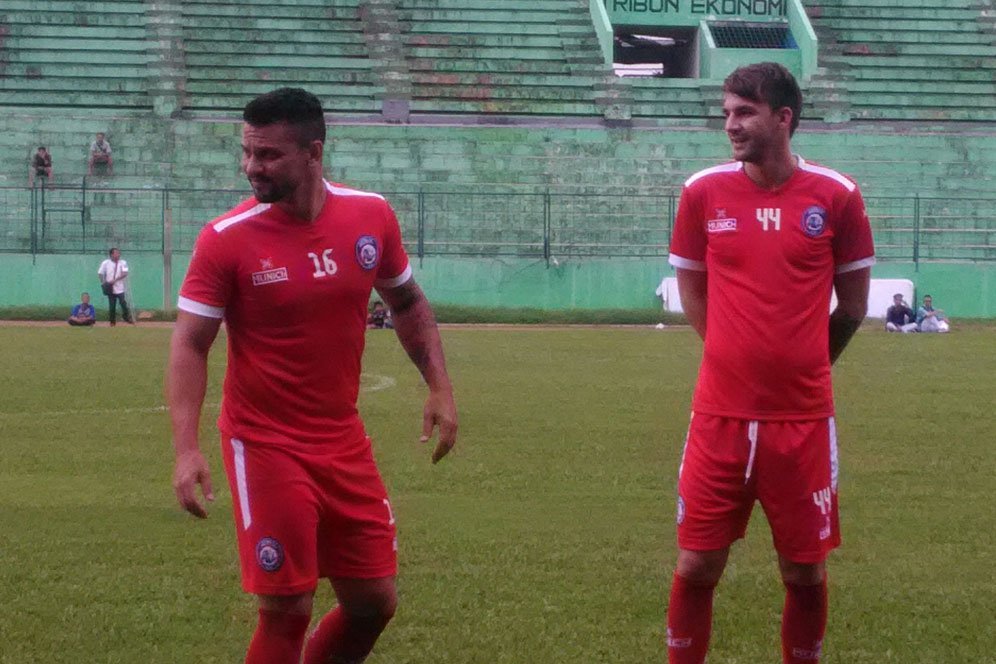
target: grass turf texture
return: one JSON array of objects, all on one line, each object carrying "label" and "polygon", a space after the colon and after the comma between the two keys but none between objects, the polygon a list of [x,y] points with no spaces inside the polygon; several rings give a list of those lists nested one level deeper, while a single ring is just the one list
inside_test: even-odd
[{"label": "grass turf texture", "polygon": [[[661,322],[668,324],[684,323],[684,316],[666,312],[657,307],[638,309],[578,309],[550,310],[534,308],[492,308],[455,305],[435,304],[433,307],[437,320],[443,323],[466,324],[585,324],[594,325],[617,324],[654,324]],[[41,306],[21,306],[17,307],[0,307],[0,320],[35,321],[59,321],[68,318],[71,307]],[[176,311],[150,310],[142,309],[142,313],[148,316],[147,320],[164,321],[175,320]],[[106,298],[94,302],[99,322],[106,322],[108,318]]]},{"label": "grass turf texture", "polygon": [[[614,329],[448,329],[443,334],[461,410],[461,440],[454,454],[436,467],[416,441],[424,389],[390,331],[369,333],[364,385],[379,386],[384,375],[397,380],[392,388],[364,392],[360,400],[399,522],[401,603],[398,615],[379,644],[370,664],[481,663],[641,663],[662,661],[665,597],[674,557],[674,485],[700,346],[690,330]],[[124,327],[87,329],[0,327],[0,357],[6,381],[0,396],[0,599],[0,662],[229,663],[241,660],[255,621],[254,603],[239,590],[231,507],[214,426],[225,352],[216,346],[201,440],[213,468],[217,499],[207,522],[184,516],[173,502],[167,414],[158,410],[169,329]],[[992,497],[996,487],[993,400],[996,389],[996,328],[979,326],[947,335],[891,335],[866,329],[857,336],[836,368],[844,545],[831,559],[831,611],[825,664],[956,664],[993,662],[994,544]],[[747,540],[737,545],[717,597],[712,664],[776,663],[782,594],[763,516],[757,509]],[[315,603],[324,610],[333,599],[323,586]]]}]

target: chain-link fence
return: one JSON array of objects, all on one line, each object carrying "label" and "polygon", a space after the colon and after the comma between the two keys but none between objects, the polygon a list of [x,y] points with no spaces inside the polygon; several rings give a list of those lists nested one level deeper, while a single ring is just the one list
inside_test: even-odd
[{"label": "chain-link fence", "polygon": [[[677,203],[677,191],[588,194],[554,190],[492,191],[468,188],[461,190],[419,190],[384,192],[398,215],[407,249],[414,256],[508,256],[549,258],[560,257],[666,257]],[[249,195],[246,191],[230,189],[87,188],[86,184],[66,187],[0,188],[0,251],[10,253],[82,253],[117,246],[128,252],[189,251],[201,227]],[[901,198],[867,197],[866,202],[880,261],[996,260],[996,199],[910,197]]]}]

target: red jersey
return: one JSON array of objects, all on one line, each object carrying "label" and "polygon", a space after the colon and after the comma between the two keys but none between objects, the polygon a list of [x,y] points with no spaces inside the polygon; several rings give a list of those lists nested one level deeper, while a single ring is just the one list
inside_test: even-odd
[{"label": "red jersey", "polygon": [[373,287],[395,287],[411,279],[411,270],[394,212],[382,196],[327,183],[325,205],[312,224],[295,219],[274,205],[249,199],[205,226],[198,237],[178,302],[178,308],[197,315],[225,319],[228,332],[228,362],[219,427],[228,436],[262,442],[334,443],[345,446],[365,443],[364,429],[356,408],[369,297]]},{"label": "red jersey", "polygon": [[798,167],[789,180],[775,190],[762,189],[745,174],[742,162],[728,163],[701,171],[685,181],[670,246],[670,264],[678,268],[707,271],[707,321],[703,357],[693,401],[694,412],[752,420],[796,420],[826,418],[833,414],[828,329],[828,315],[834,274],[868,267],[875,263],[871,230],[858,185],[836,171],[798,159]]}]

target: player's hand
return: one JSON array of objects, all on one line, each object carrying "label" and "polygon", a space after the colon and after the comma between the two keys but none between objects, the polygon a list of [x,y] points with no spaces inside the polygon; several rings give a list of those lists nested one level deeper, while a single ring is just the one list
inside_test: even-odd
[{"label": "player's hand", "polygon": [[205,508],[197,498],[196,493],[196,486],[200,485],[203,494],[207,501],[213,501],[214,499],[209,469],[206,461],[199,450],[192,450],[177,456],[174,470],[173,483],[174,492],[180,505],[188,512],[199,518],[207,518],[208,514]]},{"label": "player's hand", "polygon": [[431,391],[425,403],[423,414],[423,428],[420,442],[425,443],[431,438],[434,428],[439,427],[439,439],[432,455],[432,463],[436,463],[444,457],[455,445],[458,426],[456,408],[451,389]]}]

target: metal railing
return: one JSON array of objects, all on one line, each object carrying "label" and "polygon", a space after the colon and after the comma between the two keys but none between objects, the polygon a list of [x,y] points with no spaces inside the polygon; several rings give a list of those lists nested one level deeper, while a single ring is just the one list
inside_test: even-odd
[{"label": "metal railing", "polygon": [[[646,191],[593,193],[554,189],[550,190],[424,189],[383,193],[397,212],[408,251],[415,257],[448,256],[534,257],[548,260],[560,257],[666,257],[677,204],[677,191],[651,192]],[[80,253],[102,251],[113,244],[126,252],[188,252],[203,225],[249,195],[244,189],[120,188],[93,185],[47,186],[43,182],[35,187],[0,187],[0,253]],[[957,260],[996,261],[996,199],[909,196],[865,198],[880,260],[909,261]]]}]

